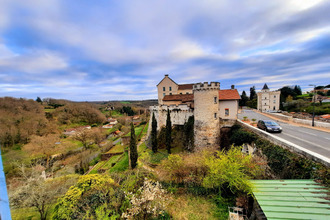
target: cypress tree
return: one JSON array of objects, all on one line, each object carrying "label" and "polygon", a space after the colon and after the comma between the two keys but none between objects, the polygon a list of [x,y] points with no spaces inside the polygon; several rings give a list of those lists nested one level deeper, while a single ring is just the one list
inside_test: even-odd
[{"label": "cypress tree", "polygon": [[154,113],[153,112],[152,121],[152,125],[151,138],[152,146],[152,150],[155,154],[158,150],[157,135],[157,121],[156,121]]},{"label": "cypress tree", "polygon": [[249,99],[249,97],[247,96],[245,91],[243,90],[241,97],[241,99],[239,101],[239,105],[242,106],[246,106],[246,103]]},{"label": "cypress tree", "polygon": [[255,91],[255,86],[254,86],[250,88],[250,100],[257,99],[257,95]]},{"label": "cypress tree", "polygon": [[170,155],[171,153],[171,128],[172,130],[170,115],[169,108],[167,113],[166,128],[166,145],[167,151]]},{"label": "cypress tree", "polygon": [[131,168],[134,169],[137,165],[138,154],[137,150],[136,139],[134,127],[133,122],[131,124],[131,129],[130,144],[129,146],[130,150],[130,154]]}]

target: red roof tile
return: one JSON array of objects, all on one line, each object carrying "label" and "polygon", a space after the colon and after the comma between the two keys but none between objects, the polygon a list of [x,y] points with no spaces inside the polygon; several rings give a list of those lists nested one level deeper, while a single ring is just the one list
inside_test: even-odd
[{"label": "red roof tile", "polygon": [[225,90],[219,90],[219,100],[239,100],[240,98],[240,96],[237,90],[235,89],[229,89]]},{"label": "red roof tile", "polygon": [[178,86],[178,90],[192,90],[193,89],[193,85],[195,84],[179,84]]},{"label": "red roof tile", "polygon": [[180,94],[176,95],[166,95],[163,99],[163,101],[179,101],[186,102],[193,101],[194,97],[194,95],[192,94]]}]

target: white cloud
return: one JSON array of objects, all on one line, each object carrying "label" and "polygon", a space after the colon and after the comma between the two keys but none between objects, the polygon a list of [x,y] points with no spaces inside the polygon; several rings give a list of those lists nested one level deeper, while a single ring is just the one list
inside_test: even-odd
[{"label": "white cloud", "polygon": [[22,71],[28,73],[36,74],[50,71],[67,69],[68,65],[66,61],[62,56],[49,51],[37,51],[27,54],[22,55],[18,55],[2,58],[0,60],[0,67],[8,68],[14,70],[18,71]]}]

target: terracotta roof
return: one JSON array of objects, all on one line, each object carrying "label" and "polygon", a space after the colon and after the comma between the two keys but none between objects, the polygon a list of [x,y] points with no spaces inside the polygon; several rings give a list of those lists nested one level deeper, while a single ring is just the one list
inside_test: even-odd
[{"label": "terracotta roof", "polygon": [[166,95],[163,99],[163,101],[179,101],[186,102],[193,101],[194,97],[194,95],[192,94],[180,94],[176,95]]},{"label": "terracotta roof", "polygon": [[219,90],[219,100],[239,100],[240,98],[240,96],[237,90],[235,89],[229,89],[225,90]]},{"label": "terracotta roof", "polygon": [[193,89],[193,85],[195,84],[179,84],[178,86],[178,90],[189,90],[187,89],[192,90]]}]

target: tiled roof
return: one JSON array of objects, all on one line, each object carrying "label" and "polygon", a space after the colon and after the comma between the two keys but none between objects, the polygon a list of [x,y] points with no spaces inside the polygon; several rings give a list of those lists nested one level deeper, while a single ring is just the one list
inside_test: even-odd
[{"label": "tiled roof", "polygon": [[178,86],[178,90],[189,90],[187,89],[192,90],[193,89],[193,85],[195,84],[179,84]]},{"label": "tiled roof", "polygon": [[176,95],[166,95],[163,99],[163,101],[179,101],[186,102],[193,101],[194,97],[194,95],[192,94],[180,94]]},{"label": "tiled roof", "polygon": [[219,100],[239,100],[240,98],[240,96],[237,90],[235,89],[229,89],[225,90],[219,90]]}]

